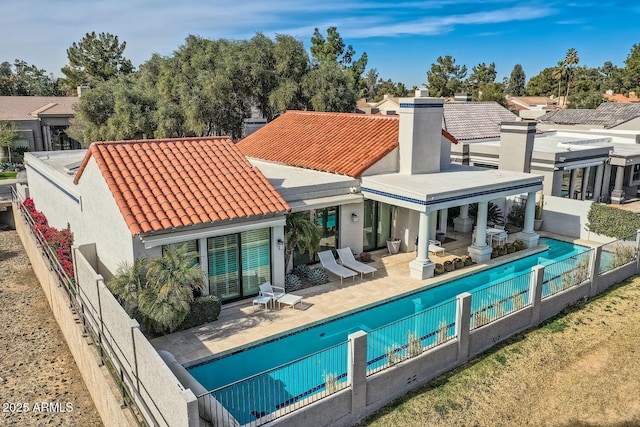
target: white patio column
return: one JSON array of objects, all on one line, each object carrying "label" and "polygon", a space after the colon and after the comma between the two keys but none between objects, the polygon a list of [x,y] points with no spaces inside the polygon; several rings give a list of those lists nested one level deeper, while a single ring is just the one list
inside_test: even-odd
[{"label": "white patio column", "polygon": [[435,215],[435,212],[429,213],[420,212],[418,236],[418,242],[417,255],[416,259],[410,262],[410,276],[417,279],[422,280],[433,277],[435,265],[429,260],[428,253],[428,246],[430,237],[429,228],[430,216]]},{"label": "white patio column", "polygon": [[456,232],[467,233],[472,231],[473,224],[473,220],[469,216],[469,205],[465,204],[460,206],[460,216],[454,218],[454,229]]},{"label": "white patio column", "polygon": [[602,181],[602,188],[601,192],[602,200],[607,201],[609,200],[610,192],[609,194],[610,188],[611,172],[611,168],[612,168],[610,163],[606,163],[605,165],[604,174]]},{"label": "white patio column", "polygon": [[624,200],[623,186],[624,180],[624,166],[616,166],[616,173],[615,184],[614,189],[611,194],[611,204],[622,204]]},{"label": "white patio column", "polygon": [[203,295],[209,295],[210,293],[209,276],[208,257],[207,238],[198,239],[199,251],[199,262],[202,269],[204,273],[204,280]]},{"label": "white patio column", "polygon": [[583,175],[581,191],[581,200],[586,200],[587,193],[591,167],[587,167],[583,168]]},{"label": "white patio column", "polygon": [[447,230],[448,212],[448,208],[446,208],[439,211],[440,213],[438,231],[438,233],[444,233],[446,236]]},{"label": "white patio column", "polygon": [[476,221],[477,223],[475,231],[475,238],[468,250],[469,255],[476,263],[481,263],[489,260],[491,256],[492,247],[487,244],[486,239],[487,220],[488,208],[488,201],[478,202],[477,216]]},{"label": "white patio column", "polygon": [[594,202],[600,202],[600,197],[602,193],[603,180],[604,168],[603,164],[599,164],[596,169],[596,174],[594,182],[593,197]]},{"label": "white patio column", "polygon": [[526,248],[536,247],[538,243],[539,235],[534,230],[535,209],[536,201],[536,192],[529,192],[527,195],[527,199],[525,207],[524,229],[519,233],[517,237],[524,242]]},{"label": "white patio column", "polygon": [[573,169],[571,174],[570,187],[570,198],[574,199],[575,198],[575,189],[574,189],[577,179],[578,171],[581,169]]}]

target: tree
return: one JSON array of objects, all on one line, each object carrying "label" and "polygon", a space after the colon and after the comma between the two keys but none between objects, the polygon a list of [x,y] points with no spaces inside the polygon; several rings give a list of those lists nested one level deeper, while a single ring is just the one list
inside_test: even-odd
[{"label": "tree", "polygon": [[504,84],[495,82],[486,82],[480,84],[477,93],[478,93],[477,97],[478,101],[495,101],[501,105],[506,106],[506,101],[504,93]]},{"label": "tree", "polygon": [[508,81],[506,90],[509,95],[514,96],[521,96],[525,94],[526,77],[521,64],[516,64],[513,69],[511,73]]},{"label": "tree", "polygon": [[285,239],[286,249],[285,253],[286,265],[285,271],[289,272],[293,267],[293,256],[294,252],[304,253],[308,252],[310,256],[319,248],[321,237],[321,232],[319,228],[310,218],[310,212],[295,212],[287,215],[285,227]]},{"label": "tree", "polygon": [[0,147],[5,148],[7,153],[8,161],[11,162],[11,151],[13,144],[16,139],[18,135],[18,130],[14,122],[6,121],[0,121]]},{"label": "tree", "polygon": [[600,83],[599,87],[600,91],[605,92],[610,89],[615,93],[620,93],[623,89],[625,85],[624,78],[624,70],[616,66],[611,61],[606,61],[598,70],[600,74]]},{"label": "tree", "polygon": [[530,96],[553,96],[558,79],[555,76],[556,67],[550,67],[544,69],[537,75],[531,78],[527,84],[525,93]]},{"label": "tree", "polygon": [[138,299],[139,309],[149,322],[149,330],[157,332],[172,331],[181,324],[190,310],[190,305],[194,298],[194,293],[202,290],[204,282],[203,271],[198,263],[194,263],[197,253],[190,252],[186,244],[176,247],[170,245],[161,258],[153,258],[149,263],[146,276],[148,284],[141,292]]},{"label": "tree", "polygon": [[107,282],[107,286],[112,293],[119,301],[129,316],[133,318],[138,307],[138,298],[142,291],[148,287],[147,276],[148,263],[145,257],[137,258],[133,263],[124,262],[120,264],[113,278]]},{"label": "tree", "polygon": [[[345,44],[336,27],[328,27],[326,39],[316,27],[311,40],[312,45],[310,49],[315,65],[309,74],[306,87],[311,90],[311,103],[315,111],[341,111],[352,112],[355,107],[355,99],[360,91],[361,82],[368,60],[367,54],[363,53],[360,58],[355,59],[356,52],[351,45],[347,46],[345,51]],[[339,76],[338,70],[342,71],[347,77]],[[320,78],[321,82],[312,82],[316,78]],[[331,83],[336,78],[334,88]]]},{"label": "tree", "polygon": [[309,57],[302,42],[291,36],[278,34],[275,38],[274,52],[275,64],[275,69],[278,85],[269,95],[269,101],[272,108],[279,112],[285,111],[289,109],[305,109],[308,104],[308,99],[303,89],[302,85],[304,76],[309,72]]},{"label": "tree", "polygon": [[572,81],[574,77],[574,70],[579,62],[579,57],[577,52],[575,48],[570,48],[567,52],[565,56],[564,62],[566,70],[567,87],[566,88],[566,99],[568,100],[569,96],[569,92]]},{"label": "tree", "polygon": [[637,93],[640,88],[640,44],[634,44],[630,52],[625,60],[624,76],[624,80],[625,84],[627,90],[635,90]]},{"label": "tree", "polygon": [[69,64],[63,67],[61,71],[66,77],[61,81],[68,94],[73,93],[79,85],[88,85],[93,88],[100,83],[124,75],[133,73],[133,67],[130,61],[122,55],[126,47],[126,42],[120,43],[117,36],[107,33],[97,34],[94,32],[86,34],[80,42],[75,42],[66,50]]},{"label": "tree", "polygon": [[58,96],[62,94],[58,87],[58,81],[54,78],[52,74],[48,74],[44,69],[39,69],[34,65],[30,65],[23,61],[16,59],[13,65],[6,61],[0,64],[0,95],[5,96]]},{"label": "tree", "polygon": [[497,75],[494,62],[488,65],[484,63],[480,63],[472,68],[472,72],[466,82],[467,90],[471,91],[476,95],[481,84],[493,83]]},{"label": "tree", "polygon": [[431,69],[427,73],[427,78],[429,89],[431,96],[440,97],[450,97],[463,88],[463,80],[466,76],[467,70],[466,66],[455,65],[455,59],[448,55],[444,57],[438,57],[435,63],[431,65]]}]

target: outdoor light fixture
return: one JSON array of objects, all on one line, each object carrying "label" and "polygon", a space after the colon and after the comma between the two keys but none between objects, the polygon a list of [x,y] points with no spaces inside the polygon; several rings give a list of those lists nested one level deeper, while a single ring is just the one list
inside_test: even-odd
[{"label": "outdoor light fixture", "polygon": [[280,250],[284,250],[285,248],[285,243],[280,237],[277,241],[278,246]]},{"label": "outdoor light fixture", "polygon": [[358,215],[356,213],[352,213],[351,218],[352,222],[354,222],[354,223],[358,222]]}]

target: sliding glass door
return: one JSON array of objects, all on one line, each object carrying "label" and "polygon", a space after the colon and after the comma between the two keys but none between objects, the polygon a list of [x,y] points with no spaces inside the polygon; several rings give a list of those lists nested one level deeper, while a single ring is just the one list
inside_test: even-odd
[{"label": "sliding glass door", "polygon": [[363,250],[368,251],[386,247],[386,242],[391,236],[392,206],[385,203],[369,200],[365,200],[364,205],[363,240]]}]

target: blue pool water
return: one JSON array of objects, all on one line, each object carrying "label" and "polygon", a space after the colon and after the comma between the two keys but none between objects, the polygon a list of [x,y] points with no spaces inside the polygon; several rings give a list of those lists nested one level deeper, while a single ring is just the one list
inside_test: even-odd
[{"label": "blue pool water", "polygon": [[[268,381],[286,391],[286,404],[302,396],[306,396],[318,388],[313,380],[303,380],[299,378],[320,378],[328,371],[337,373],[338,381],[346,376],[346,346],[338,346],[334,351],[345,354],[338,366],[325,367],[323,361],[307,357],[312,354],[347,341],[348,335],[359,330],[369,331],[450,301],[463,292],[472,292],[520,275],[538,264],[546,265],[585,252],[589,248],[552,239],[541,238],[540,243],[549,246],[546,250],[523,258],[450,281],[360,310],[343,316],[225,356],[188,368],[191,374],[208,390],[213,390],[299,359],[299,369],[301,373],[293,384],[287,383],[287,378],[292,374],[283,372],[281,377],[278,370],[270,372]],[[256,413],[269,413],[284,403],[253,401],[253,408],[238,410],[228,408],[238,421],[247,422],[256,417]],[[265,387],[261,382],[247,387]],[[455,315],[455,311],[447,314],[447,320]]]}]

